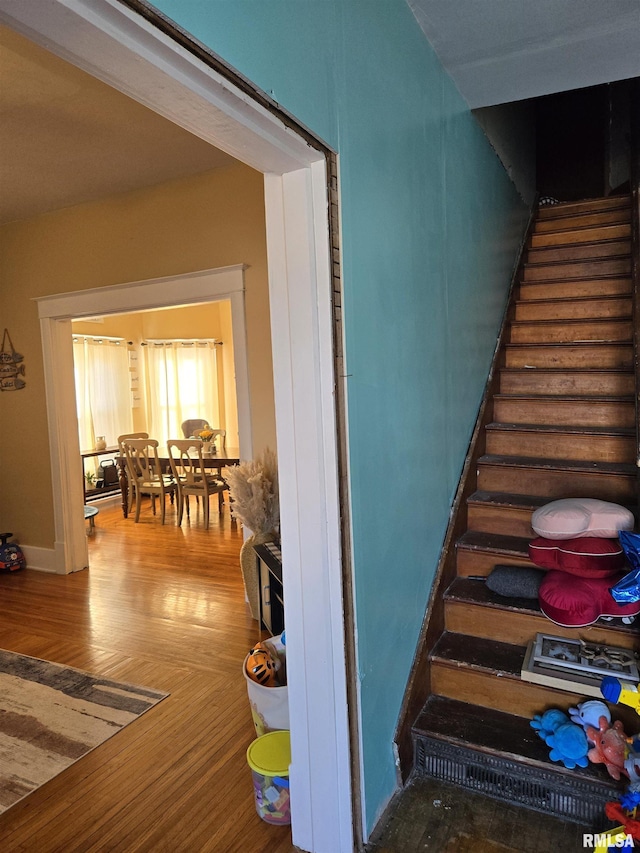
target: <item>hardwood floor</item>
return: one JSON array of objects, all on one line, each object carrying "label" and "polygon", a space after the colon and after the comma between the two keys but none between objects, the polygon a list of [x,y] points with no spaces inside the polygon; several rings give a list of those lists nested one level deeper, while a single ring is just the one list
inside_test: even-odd
[{"label": "hardwood floor", "polygon": [[146,504],[139,524],[123,519],[119,508],[101,509],[90,542],[90,569],[67,576],[49,575],[29,570],[0,577],[0,647],[83,669],[95,674],[171,692],[167,699],[5,813],[0,819],[0,849],[5,853],[109,853],[143,851],[170,853],[288,853],[293,850],[290,829],[266,824],[256,815],[250,771],[245,761],[245,750],[255,736],[241,666],[250,645],[259,637],[245,601],[238,559],[242,528],[231,523],[227,504],[221,517],[213,510],[209,532],[192,502],[191,520],[175,527],[175,509],[167,505],[167,523],[163,528]]}]

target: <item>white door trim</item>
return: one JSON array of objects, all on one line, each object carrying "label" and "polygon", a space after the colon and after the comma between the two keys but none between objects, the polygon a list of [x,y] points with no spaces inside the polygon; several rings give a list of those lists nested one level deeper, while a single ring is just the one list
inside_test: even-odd
[{"label": "white door trim", "polygon": [[[283,549],[285,568],[289,690],[291,717],[294,845],[314,853],[352,853],[353,844],[342,589],[330,285],[327,195],[324,156],[265,108],[130,10],[111,0],[0,0],[1,21],[238,159],[264,173],[268,245],[275,397],[281,489]],[[43,345],[47,339],[64,320],[43,316]],[[55,424],[50,425],[52,442],[62,441]]]},{"label": "white door trim", "polygon": [[224,300],[229,300],[231,307],[240,453],[242,458],[250,458],[253,454],[244,295],[244,265],[229,267],[139,282],[128,283],[36,298],[41,327],[50,446],[53,493],[56,497],[54,502],[55,568],[56,573],[67,573],[85,569],[88,564],[87,541],[83,516],[82,470],[77,425],[76,401],[73,387],[67,380],[74,372],[73,363],[71,319],[89,316],[116,314]]}]

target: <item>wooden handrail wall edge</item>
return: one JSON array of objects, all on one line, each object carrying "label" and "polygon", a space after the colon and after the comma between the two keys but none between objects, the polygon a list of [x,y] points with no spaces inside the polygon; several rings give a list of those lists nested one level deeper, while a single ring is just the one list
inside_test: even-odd
[{"label": "wooden handrail wall edge", "polygon": [[398,783],[401,788],[409,777],[413,766],[413,748],[411,730],[414,722],[431,692],[429,658],[434,645],[444,629],[444,614],[443,593],[456,576],[456,541],[466,529],[467,517],[467,499],[476,489],[478,459],[485,453],[485,427],[492,417],[492,399],[499,383],[500,369],[504,364],[506,331],[515,313],[515,306],[526,250],[529,244],[538,206],[537,193],[530,210],[529,219],[517,255],[503,318],[478,415],[470,441],[453,504],[424,619],[422,624],[394,738]]}]

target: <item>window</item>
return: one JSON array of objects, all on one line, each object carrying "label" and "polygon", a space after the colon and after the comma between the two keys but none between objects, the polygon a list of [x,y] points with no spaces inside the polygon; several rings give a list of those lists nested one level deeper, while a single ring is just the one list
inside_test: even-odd
[{"label": "window", "polygon": [[79,434],[81,451],[94,449],[96,436],[104,436],[108,446],[116,445],[118,436],[132,431],[132,414],[130,392],[130,378],[126,340],[120,338],[103,338],[78,335],[73,337],[74,368]]},{"label": "window", "polygon": [[199,418],[205,420],[213,427],[219,427],[220,417],[218,386],[218,369],[216,351],[218,344],[213,340],[147,340],[144,344],[146,370],[149,431],[163,446],[169,438],[182,438],[181,423],[188,419]]}]

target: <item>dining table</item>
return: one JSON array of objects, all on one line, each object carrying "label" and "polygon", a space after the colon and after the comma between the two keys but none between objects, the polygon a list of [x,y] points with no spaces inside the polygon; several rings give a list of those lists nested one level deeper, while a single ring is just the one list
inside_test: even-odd
[{"label": "dining table", "polygon": [[[202,455],[204,467],[208,470],[217,471],[218,475],[222,476],[222,468],[233,466],[240,464],[240,452],[238,448],[227,448],[223,447]],[[119,470],[119,481],[121,493],[123,518],[127,519],[129,512],[128,479],[126,473],[126,465],[125,460],[122,456],[117,459]],[[170,473],[170,457],[166,447],[158,447],[158,461],[163,473]]]}]

